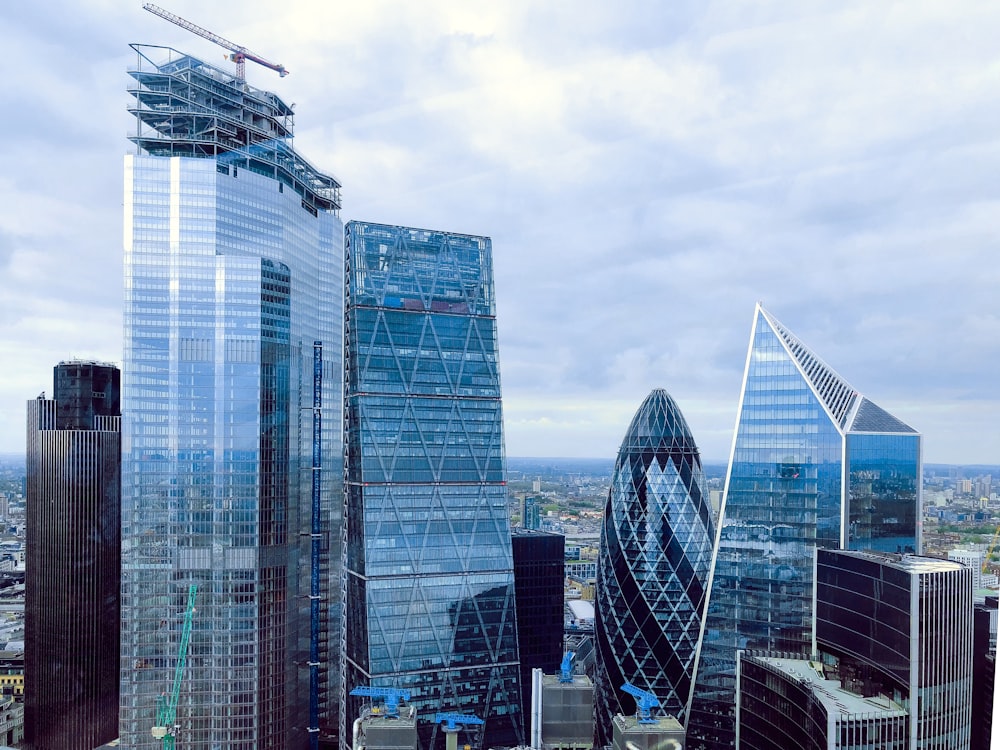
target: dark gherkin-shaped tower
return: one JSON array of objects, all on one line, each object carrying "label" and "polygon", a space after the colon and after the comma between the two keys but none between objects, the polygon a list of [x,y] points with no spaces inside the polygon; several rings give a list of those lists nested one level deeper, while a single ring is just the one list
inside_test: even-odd
[{"label": "dark gherkin-shaped tower", "polygon": [[595,636],[597,644],[596,723],[599,746],[611,744],[611,719],[615,713],[634,713],[634,701],[619,690],[625,681],[656,694],[665,715],[679,716],[686,709],[709,574],[714,533],[711,511],[705,492],[701,459],[688,425],[675,402],[665,390],[656,389],[646,398],[633,419],[618,454],[604,516],[597,578]]}]

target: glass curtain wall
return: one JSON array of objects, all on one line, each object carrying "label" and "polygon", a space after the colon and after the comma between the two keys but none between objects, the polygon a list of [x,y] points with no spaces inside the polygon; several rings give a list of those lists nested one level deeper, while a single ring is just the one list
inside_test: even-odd
[{"label": "glass curtain wall", "polygon": [[[151,737],[158,697],[173,684],[188,586],[197,584],[197,608],[178,710],[184,747],[226,750],[307,746],[309,622],[309,519],[312,445],[310,421],[313,392],[313,341],[323,341],[328,353],[322,385],[328,415],[322,441],[328,468],[321,479],[324,500],[323,651],[327,657],[339,611],[330,598],[339,590],[338,573],[340,497],[340,296],[340,219],[333,211],[307,211],[299,194],[276,179],[216,159],[138,155],[126,157],[125,328],[123,419],[121,733],[124,745],[151,749],[162,743]],[[327,672],[321,699],[330,706]]]},{"label": "glass curtain wall", "polygon": [[682,716],[687,707],[710,565],[714,531],[699,451],[680,409],[665,390],[656,389],[643,401],[623,439],[612,478],[602,529],[595,601],[596,678],[595,691],[596,728],[599,747],[611,744],[613,715],[635,713],[634,700],[620,692],[625,681],[656,695],[664,715]]},{"label": "glass curtain wall", "polygon": [[[346,638],[344,691],[363,685],[408,689],[419,712],[421,745],[426,748],[444,747],[444,734],[432,720],[437,710],[474,714],[485,721],[484,727],[468,727],[463,741],[475,747],[512,746],[522,742],[511,541],[508,516],[490,239],[486,238],[355,222],[346,229],[346,449]],[[345,723],[359,715],[362,701],[348,697]]]},{"label": "glass curtain wall", "polygon": [[814,549],[887,545],[911,550],[918,549],[920,435],[861,395],[759,305],[755,315],[736,430],[720,518],[710,589],[689,716],[688,745],[692,750],[733,747],[735,740],[735,657],[738,649],[799,654],[810,651]]}]

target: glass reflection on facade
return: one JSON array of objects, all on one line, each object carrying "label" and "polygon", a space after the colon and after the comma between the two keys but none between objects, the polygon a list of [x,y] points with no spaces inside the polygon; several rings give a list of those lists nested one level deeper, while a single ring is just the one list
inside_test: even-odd
[{"label": "glass reflection on facade", "polygon": [[724,494],[689,717],[688,745],[692,750],[734,747],[735,655],[738,649],[800,653],[810,651],[814,548],[889,549],[902,552],[919,552],[921,435],[861,395],[758,304],[748,354],[735,437]]},{"label": "glass reflection on facade", "polygon": [[[444,747],[444,734],[432,720],[436,710],[475,714],[486,722],[477,732],[469,726],[463,740],[477,748],[522,745],[511,541],[507,507],[491,247],[489,238],[354,222],[346,230],[346,541],[346,605],[345,692],[359,685],[406,688],[419,712],[421,745],[426,748]],[[347,696],[345,723],[359,715],[361,700]]]},{"label": "glass reflection on facade", "polygon": [[[197,608],[177,714],[184,733],[177,746],[221,750],[309,746],[310,702],[316,700],[327,712],[318,718],[326,728],[336,725],[330,684],[337,674],[341,497],[342,233],[336,181],[312,168],[290,146],[292,110],[275,96],[180,52],[137,45],[138,65],[132,74],[137,152],[125,161],[125,283],[122,451],[122,548],[121,739],[128,748],[159,748],[163,742],[151,737],[158,697],[172,685],[189,584],[198,584]],[[325,409],[320,445],[326,469],[320,473],[322,551],[316,569],[310,556],[314,390],[319,389]],[[318,576],[324,616],[316,633],[310,628],[310,576]],[[315,693],[310,688],[309,650],[314,636],[323,655]],[[314,380],[314,342],[323,342],[322,377]]]},{"label": "glass reflection on facade", "polygon": [[909,710],[909,749],[969,747],[972,715],[973,641],[972,570],[959,562],[891,553],[818,550],[816,565],[816,644],[818,651],[835,657],[841,680],[862,696],[885,694]]},{"label": "glass reflection on facade", "polygon": [[599,747],[611,744],[612,719],[616,713],[634,714],[634,702],[619,691],[625,681],[657,695],[664,715],[681,716],[687,707],[711,559],[713,527],[699,452],[682,413],[666,391],[657,388],[647,397],[635,415],[620,448],[605,509],[598,566],[595,607],[596,671],[595,717]]},{"label": "glass reflection on facade", "polygon": [[859,432],[856,421],[853,431],[846,435],[846,464],[845,473],[848,478],[849,525],[847,529],[845,546],[852,549],[862,549],[901,553],[915,551],[914,528],[918,520],[916,516],[920,458],[920,442],[913,434],[880,434]]},{"label": "glass reflection on facade", "polygon": [[869,700],[847,688],[835,675],[828,675],[816,660],[779,658],[741,653],[738,658],[739,679],[739,746],[741,750],[895,750],[910,750],[908,715],[902,706],[885,697]]}]

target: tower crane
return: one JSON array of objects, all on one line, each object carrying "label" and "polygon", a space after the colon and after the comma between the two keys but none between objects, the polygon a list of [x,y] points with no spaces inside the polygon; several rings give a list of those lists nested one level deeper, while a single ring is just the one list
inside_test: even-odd
[{"label": "tower crane", "polygon": [[574,651],[567,651],[564,655],[560,668],[560,672],[559,683],[573,683],[573,663],[575,655]]},{"label": "tower crane", "polygon": [[154,738],[163,740],[163,750],[173,750],[175,743],[176,719],[176,712],[192,628],[197,588],[197,584],[190,584],[188,598],[172,689],[169,695],[161,695],[157,701],[157,714],[156,725],[152,727],[151,733]]},{"label": "tower crane", "polygon": [[145,3],[142,8],[152,13],[216,44],[230,51],[229,59],[237,64],[237,76],[240,81],[245,81],[245,61],[249,60],[269,69],[276,71],[282,78],[290,72],[281,64],[273,63],[241,46],[234,43],[208,30],[167,11],[152,3]]}]

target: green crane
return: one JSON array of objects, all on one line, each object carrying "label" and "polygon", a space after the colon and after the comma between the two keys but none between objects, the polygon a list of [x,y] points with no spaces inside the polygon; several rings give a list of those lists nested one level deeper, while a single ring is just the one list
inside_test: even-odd
[{"label": "green crane", "polygon": [[172,750],[175,746],[176,713],[193,623],[197,584],[190,584],[188,598],[172,689],[170,695],[160,695],[157,700],[157,713],[156,724],[151,731],[154,738],[163,740],[163,750]]}]

